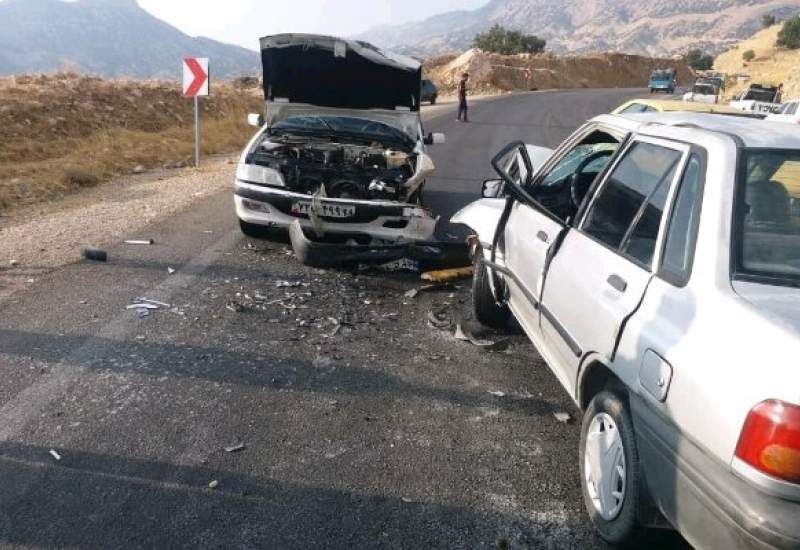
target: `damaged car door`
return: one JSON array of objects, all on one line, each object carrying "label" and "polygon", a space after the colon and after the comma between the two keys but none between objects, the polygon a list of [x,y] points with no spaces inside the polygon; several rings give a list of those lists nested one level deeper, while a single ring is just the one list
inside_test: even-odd
[{"label": "damaged car door", "polygon": [[573,396],[581,360],[590,352],[611,359],[626,321],[638,308],[657,264],[665,221],[664,210],[674,186],[679,179],[689,151],[688,146],[663,140],[640,137],[630,142],[603,179],[574,226],[568,230],[547,271],[547,282],[541,300],[541,320],[544,348],[563,383]]}]

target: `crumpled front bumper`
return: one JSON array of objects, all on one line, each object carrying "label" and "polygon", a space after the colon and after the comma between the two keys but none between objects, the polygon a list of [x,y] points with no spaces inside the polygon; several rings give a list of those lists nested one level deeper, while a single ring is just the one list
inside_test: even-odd
[{"label": "crumpled front bumper", "polygon": [[[299,221],[302,227],[323,234],[361,235],[385,241],[427,241],[433,237],[437,219],[429,210],[413,204],[387,201],[371,201],[313,197],[279,188],[262,186],[236,181],[234,190],[236,211],[239,218],[247,223],[268,227],[289,228],[294,221]],[[310,202],[317,206],[325,205],[325,210],[336,211],[342,207],[355,208],[355,214],[345,218],[319,215],[323,208],[316,209],[317,215],[298,213],[292,208],[298,204]]]}]

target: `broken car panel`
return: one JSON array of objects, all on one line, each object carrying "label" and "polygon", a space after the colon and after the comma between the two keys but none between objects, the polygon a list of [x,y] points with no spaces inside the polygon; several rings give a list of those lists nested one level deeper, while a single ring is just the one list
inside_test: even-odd
[{"label": "broken car panel", "polygon": [[237,171],[235,189],[236,210],[246,234],[261,226],[287,228],[295,221],[317,238],[345,235],[361,245],[384,241],[422,241],[431,239],[437,218],[419,203],[426,178],[434,171],[434,163],[425,152],[425,144],[444,141],[440,135],[424,137],[420,120],[421,65],[412,59],[387,53],[365,43],[323,36],[290,34],[266,37],[261,40],[266,114],[263,127],[242,154]]}]

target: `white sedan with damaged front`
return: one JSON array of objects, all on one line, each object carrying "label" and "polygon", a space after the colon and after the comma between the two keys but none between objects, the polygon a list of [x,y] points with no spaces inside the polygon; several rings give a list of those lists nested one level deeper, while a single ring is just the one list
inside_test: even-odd
[{"label": "white sedan with damaged front", "polygon": [[445,141],[443,134],[424,135],[420,118],[421,64],[412,59],[387,53],[365,43],[318,35],[286,34],[262,38],[263,88],[266,103],[265,116],[250,115],[250,122],[261,128],[240,156],[235,183],[235,207],[243,233],[260,237],[266,227],[288,228],[295,223],[321,237],[329,235],[367,245],[373,242],[424,241],[432,237],[437,218],[420,203],[426,178],[434,171],[434,164],[426,152],[426,145]]},{"label": "white sedan with damaged front", "polygon": [[466,207],[452,220],[472,227],[476,268],[473,285],[475,315],[485,324],[500,327],[514,316],[567,391],[584,412],[579,449],[580,480],[588,512],[601,537],[612,544],[634,544],[648,527],[674,527],[696,548],[800,548],[800,369],[794,364],[800,354],[800,135],[790,125],[703,114],[662,113],[597,117],[579,129],[555,151],[513,143],[492,161],[502,179],[484,182],[484,198]]}]

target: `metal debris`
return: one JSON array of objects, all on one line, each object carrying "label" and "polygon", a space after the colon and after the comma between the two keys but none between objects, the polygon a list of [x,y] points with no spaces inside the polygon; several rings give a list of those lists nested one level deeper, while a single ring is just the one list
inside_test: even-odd
[{"label": "metal debris", "polygon": [[125,239],[124,244],[133,245],[154,245],[155,241],[152,239],[148,239],[146,240],[126,240]]},{"label": "metal debris", "polygon": [[52,448],[49,452],[49,453],[56,461],[60,461],[62,458],[62,457],[58,452],[53,449]]},{"label": "metal debris", "polygon": [[139,303],[155,305],[160,307],[169,308],[171,307],[171,305],[163,302],[142,297],[138,297],[140,298],[136,298],[136,302]]},{"label": "metal debris", "polygon": [[566,424],[570,422],[572,418],[570,414],[565,412],[556,412],[555,411],[554,416],[558,422]]},{"label": "metal debris", "polygon": [[131,310],[135,309],[140,310],[138,309],[145,310],[158,310],[159,306],[154,304],[146,303],[137,303],[139,302],[129,305],[128,305],[126,309]]},{"label": "metal debris", "polygon": [[240,443],[229,446],[224,447],[225,452],[230,453],[235,453],[243,450],[247,447],[244,443]]}]

